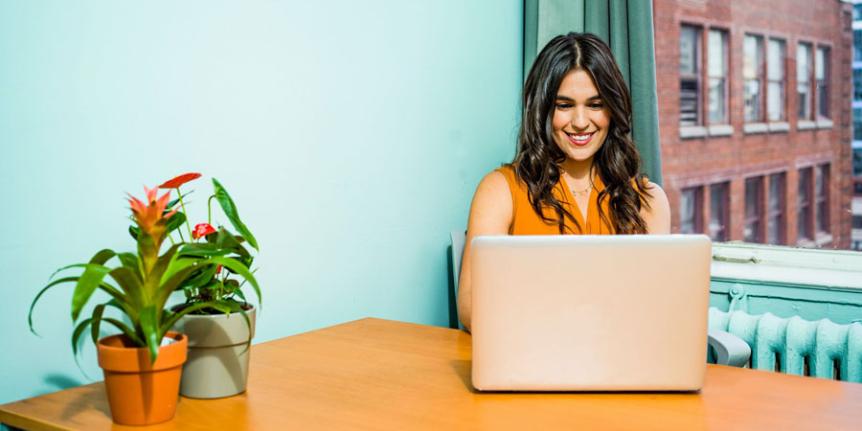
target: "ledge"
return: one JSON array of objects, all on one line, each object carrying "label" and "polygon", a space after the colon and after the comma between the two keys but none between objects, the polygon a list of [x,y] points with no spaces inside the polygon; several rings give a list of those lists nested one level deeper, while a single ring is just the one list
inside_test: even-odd
[{"label": "ledge", "polygon": [[818,119],[816,123],[817,128],[820,129],[831,129],[833,126],[833,122],[829,119]]},{"label": "ledge", "polygon": [[770,130],[767,123],[745,123],[743,126],[744,133],[749,134],[766,133]]},{"label": "ledge", "polygon": [[817,128],[817,123],[813,121],[803,120],[801,120],[797,122],[797,130],[809,130]]},{"label": "ledge", "polygon": [[769,132],[785,132],[789,131],[790,127],[788,122],[772,122],[768,123]]},{"label": "ledge", "polygon": [[707,129],[702,126],[680,126],[679,130],[680,138],[682,139],[701,138],[707,136]]},{"label": "ledge", "polygon": [[710,125],[708,128],[708,135],[717,137],[726,136],[730,136],[734,134],[734,129],[732,125],[726,124],[728,125]]},{"label": "ledge", "polygon": [[717,278],[744,280],[772,283],[780,283],[855,290],[862,290],[862,252],[841,250],[804,249],[792,247],[742,243],[713,243],[713,258],[711,276]]}]

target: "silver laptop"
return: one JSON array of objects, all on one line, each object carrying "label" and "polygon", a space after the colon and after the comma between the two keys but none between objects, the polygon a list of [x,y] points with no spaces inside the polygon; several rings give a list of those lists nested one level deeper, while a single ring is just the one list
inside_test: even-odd
[{"label": "silver laptop", "polygon": [[479,390],[514,391],[693,391],[702,388],[706,364],[708,304],[712,242],[705,235],[568,236],[477,236],[472,243],[472,339],[473,347],[472,384]]}]

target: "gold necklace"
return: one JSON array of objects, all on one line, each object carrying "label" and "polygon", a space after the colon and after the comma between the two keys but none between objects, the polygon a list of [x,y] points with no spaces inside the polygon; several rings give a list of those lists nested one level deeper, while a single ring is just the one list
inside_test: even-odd
[{"label": "gold necklace", "polygon": [[590,183],[587,187],[582,190],[578,190],[570,189],[570,190],[574,196],[585,194],[590,191],[593,187],[592,181],[590,181]]}]

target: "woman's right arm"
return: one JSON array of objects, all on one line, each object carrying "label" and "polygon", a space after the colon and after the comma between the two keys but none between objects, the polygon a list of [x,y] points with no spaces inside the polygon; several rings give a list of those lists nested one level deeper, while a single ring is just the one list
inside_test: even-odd
[{"label": "woman's right arm", "polygon": [[471,294],[471,271],[470,264],[471,242],[474,237],[481,235],[504,235],[508,233],[513,217],[513,205],[508,183],[502,173],[495,171],[485,176],[478,186],[472,201],[464,250],[462,258],[457,301],[459,317],[464,328],[469,332],[471,328],[472,299]]}]

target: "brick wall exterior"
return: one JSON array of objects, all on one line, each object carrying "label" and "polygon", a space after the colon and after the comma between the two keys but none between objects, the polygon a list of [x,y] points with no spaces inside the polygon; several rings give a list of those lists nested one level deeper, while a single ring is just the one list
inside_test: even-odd
[{"label": "brick wall exterior", "polygon": [[[851,164],[851,113],[850,102],[852,93],[851,62],[852,51],[851,6],[835,0],[654,0],[655,45],[657,64],[657,79],[664,185],[671,204],[674,232],[679,230],[680,188],[704,184],[702,224],[706,229],[709,219],[709,184],[730,180],[730,240],[742,240],[745,211],[745,177],[786,172],[785,212],[786,216],[786,244],[797,245],[797,213],[796,209],[798,169],[813,164],[830,163],[829,217],[832,240],[826,247],[848,248],[850,244],[851,221],[850,206],[852,191]],[[702,27],[701,47],[706,46],[706,32],[711,28],[727,29],[729,57],[728,73],[729,115],[733,135],[681,139],[679,121],[679,64],[680,26],[684,23]],[[743,37],[748,33],[785,39],[786,115],[789,131],[745,134],[743,112]],[[799,41],[830,47],[830,116],[833,126],[800,131],[797,126],[796,48]],[[767,207],[767,181],[764,181],[763,208]],[[705,83],[701,93],[705,99],[707,92]],[[700,65],[706,66],[705,57]]]}]

